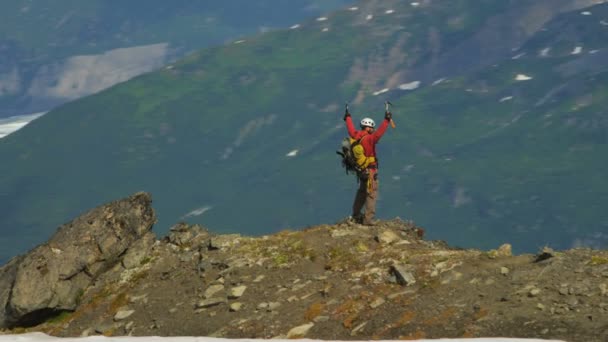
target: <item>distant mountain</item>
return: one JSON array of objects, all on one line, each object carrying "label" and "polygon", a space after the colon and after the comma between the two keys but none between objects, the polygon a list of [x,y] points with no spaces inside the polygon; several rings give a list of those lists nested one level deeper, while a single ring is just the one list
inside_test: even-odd
[{"label": "distant mountain", "polygon": [[143,0],[124,1],[106,0],[35,2],[27,0],[5,0],[0,5],[0,118],[48,110],[57,105],[98,91],[142,73],[153,70],[196,49],[222,43],[240,36],[281,27],[285,28],[305,19],[348,4],[353,0],[295,0],[291,1],[271,0],[248,1],[244,0],[206,1],[180,0],[175,1]]},{"label": "distant mountain", "polygon": [[255,234],[334,221],[349,215],[356,180],[343,174],[334,151],[346,133],[341,119],[343,102],[349,100],[354,117],[371,116],[380,121],[386,97],[392,100],[397,129],[389,130],[378,147],[381,166],[379,216],[408,218],[427,228],[430,237],[466,247],[491,248],[510,241],[516,251],[530,251],[541,247],[606,246],[608,215],[602,206],[608,198],[606,170],[606,119],[608,76],[607,4],[594,5],[596,1],[547,1],[456,0],[414,2],[366,1],[288,29],[241,39],[233,44],[202,50],[166,67],[85,98],[66,104],[0,141],[0,245],[5,258],[45,239],[59,225],[87,208],[141,189],[152,193],[158,213],[157,231],[166,231],[174,222],[185,220],[225,232]]}]

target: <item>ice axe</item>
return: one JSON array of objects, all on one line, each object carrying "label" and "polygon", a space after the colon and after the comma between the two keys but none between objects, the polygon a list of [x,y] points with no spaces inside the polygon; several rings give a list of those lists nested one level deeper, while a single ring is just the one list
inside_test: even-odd
[{"label": "ice axe", "polygon": [[[390,106],[392,106],[392,104],[389,100],[385,101],[385,111],[387,114],[390,110]],[[396,126],[391,116],[390,123],[392,128],[394,129]]]}]

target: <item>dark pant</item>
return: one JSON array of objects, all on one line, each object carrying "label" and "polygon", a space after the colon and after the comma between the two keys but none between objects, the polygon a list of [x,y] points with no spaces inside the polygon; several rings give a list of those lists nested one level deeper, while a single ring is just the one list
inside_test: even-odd
[{"label": "dark pant", "polygon": [[359,187],[356,194],[353,205],[353,218],[361,218],[361,211],[365,205],[365,212],[362,218],[362,224],[372,224],[372,221],[375,215],[375,211],[378,189],[378,185],[377,174],[375,170],[370,170],[369,176],[367,178],[359,177]]}]

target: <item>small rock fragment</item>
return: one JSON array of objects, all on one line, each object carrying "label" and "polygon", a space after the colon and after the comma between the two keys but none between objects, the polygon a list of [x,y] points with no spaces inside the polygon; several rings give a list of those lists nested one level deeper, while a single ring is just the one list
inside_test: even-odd
[{"label": "small rock fragment", "polygon": [[539,254],[537,254],[535,259],[534,262],[540,262],[551,258],[555,256],[555,254],[554,250],[548,247],[544,247]]},{"label": "small rock fragment", "polygon": [[535,297],[541,293],[541,290],[537,288],[534,288],[530,290],[528,294],[531,297]]},{"label": "small rock fragment", "polygon": [[243,304],[239,302],[235,302],[230,305],[230,309],[228,309],[232,312],[236,312],[240,311],[243,305]]},{"label": "small rock fragment", "polygon": [[118,321],[117,322],[125,319],[132,315],[135,311],[136,310],[119,310],[114,316],[114,321]]},{"label": "small rock fragment", "polygon": [[508,257],[512,256],[512,245],[507,243],[500,246],[497,251],[497,256],[500,257]]},{"label": "small rock fragment", "polygon": [[211,298],[205,299],[197,303],[196,307],[200,309],[201,308],[207,308],[215,306],[222,304],[226,302],[227,301],[223,298],[215,297],[217,298]]},{"label": "small rock fragment", "polygon": [[416,281],[414,275],[410,272],[406,266],[402,265],[394,265],[391,267],[391,271],[395,276],[397,281],[400,285],[407,286],[414,284]]},{"label": "small rock fragment", "polygon": [[358,333],[366,326],[368,322],[363,322],[353,329],[350,334],[351,336],[355,336]]},{"label": "small rock fragment", "polygon": [[370,307],[373,309],[377,308],[382,305],[386,302],[383,298],[376,298],[370,305]]},{"label": "small rock fragment", "polygon": [[391,244],[397,241],[401,240],[401,239],[397,234],[390,230],[384,230],[379,234],[375,237],[376,241],[382,244],[387,245]]},{"label": "small rock fragment", "polygon": [[310,330],[314,325],[314,323],[309,323],[307,324],[301,325],[293,328],[287,333],[287,337],[288,339],[299,338],[304,337]]},{"label": "small rock fragment", "polygon": [[277,309],[281,306],[281,303],[277,302],[270,302],[267,307],[267,311],[273,311]]},{"label": "small rock fragment", "polygon": [[228,296],[229,299],[236,299],[241,297],[244,293],[247,288],[247,286],[241,285],[243,286],[239,286],[232,288]]},{"label": "small rock fragment", "polygon": [[328,316],[318,316],[314,318],[313,321],[317,323],[321,322],[325,322],[329,321],[330,317]]},{"label": "small rock fragment", "polygon": [[506,276],[507,275],[509,274],[510,270],[506,267],[501,267],[500,272],[501,274]]},{"label": "small rock fragment", "polygon": [[205,290],[204,295],[203,293],[204,298],[210,298],[212,297],[219,292],[224,290],[224,285],[218,284],[216,285],[212,285],[208,288]]}]

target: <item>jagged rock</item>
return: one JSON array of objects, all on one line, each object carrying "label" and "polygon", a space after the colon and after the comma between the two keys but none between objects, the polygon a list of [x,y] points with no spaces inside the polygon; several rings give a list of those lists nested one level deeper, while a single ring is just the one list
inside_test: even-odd
[{"label": "jagged rock", "polygon": [[[0,328],[21,325],[27,326],[40,322],[54,312],[75,309],[81,294],[100,274],[116,265],[127,250],[143,236],[149,232],[156,219],[151,204],[151,196],[146,193],[137,193],[127,198],[98,207],[60,227],[48,242],[37,247],[24,256],[19,258],[0,269],[0,302],[4,301],[6,305],[0,306]],[[3,299],[6,293],[10,293],[9,299]]]},{"label": "jagged rock", "polygon": [[500,246],[497,251],[497,256],[500,257],[508,257],[512,256],[512,246],[509,244],[504,244]]},{"label": "jagged rock", "polygon": [[151,248],[154,244],[156,240],[156,235],[152,232],[148,232],[140,239],[135,242],[126,252],[122,260],[122,264],[124,268],[129,269],[138,268],[148,255]]},{"label": "jagged rock", "polygon": [[391,273],[395,275],[397,282],[401,285],[408,286],[413,284],[416,282],[415,278],[413,274],[407,266],[403,265],[393,265],[391,268]]},{"label": "jagged rock", "polygon": [[541,251],[541,252],[536,255],[534,262],[540,262],[551,258],[555,256],[555,254],[554,250],[548,247],[544,247]]},{"label": "jagged rock", "polygon": [[167,239],[169,243],[179,246],[185,246],[192,243],[194,239],[199,240],[205,239],[209,237],[209,232],[204,228],[199,225],[190,225],[184,222],[180,222],[170,228],[170,233]]},{"label": "jagged rock", "polygon": [[306,336],[306,335],[314,325],[314,323],[309,323],[307,324],[301,325],[293,328],[287,333],[287,337],[288,339],[299,338]]},{"label": "jagged rock", "polygon": [[8,317],[5,309],[7,306],[10,298],[13,282],[15,278],[17,272],[18,266],[21,261],[22,257],[16,257],[11,260],[4,266],[0,268],[0,328],[4,328]]}]

